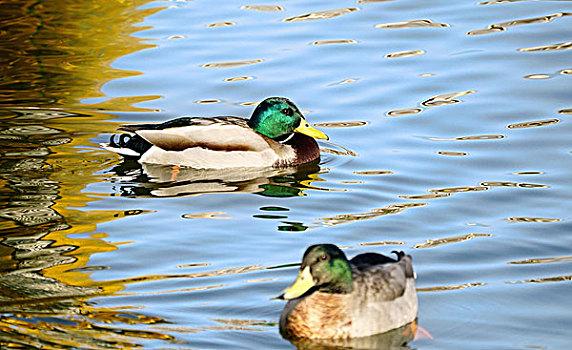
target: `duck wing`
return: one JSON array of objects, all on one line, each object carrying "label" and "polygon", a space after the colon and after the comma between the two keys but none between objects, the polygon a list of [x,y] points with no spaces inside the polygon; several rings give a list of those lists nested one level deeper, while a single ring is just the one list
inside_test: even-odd
[{"label": "duck wing", "polygon": [[199,147],[216,151],[252,151],[259,152],[269,148],[267,140],[248,126],[246,119],[235,117],[215,117],[211,118],[193,117],[184,117],[158,124],[150,124],[128,125],[119,129],[135,133],[153,145],[167,151],[180,151],[194,147]]},{"label": "duck wing", "polygon": [[366,293],[376,296],[376,299],[387,301],[395,300],[403,295],[407,286],[407,279],[414,279],[411,257],[401,252],[396,252],[398,256],[398,261],[380,254],[372,253],[368,253],[359,255],[350,260],[350,263],[354,269],[354,280],[358,285],[365,286]]}]

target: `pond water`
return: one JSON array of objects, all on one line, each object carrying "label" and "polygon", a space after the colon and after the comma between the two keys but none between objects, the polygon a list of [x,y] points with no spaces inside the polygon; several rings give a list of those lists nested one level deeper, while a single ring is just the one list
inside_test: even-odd
[{"label": "pond water", "polygon": [[[572,343],[572,248],[572,5],[570,1],[478,0],[448,1],[396,0],[246,2],[242,1],[9,1],[0,6],[0,283],[0,348],[99,349],[140,347],[162,349],[291,349],[295,346],[279,335],[277,321],[285,302],[272,299],[294,280],[305,247],[317,243],[335,243],[350,256],[369,251],[387,254],[402,249],[413,256],[420,302],[418,325],[427,331],[403,346],[419,349],[565,349]],[[270,95],[292,98],[310,121],[328,134],[331,141],[321,143],[321,163],[276,171],[202,171],[138,165],[97,147],[123,124],[166,120],[178,116],[250,115],[255,103]]]}]

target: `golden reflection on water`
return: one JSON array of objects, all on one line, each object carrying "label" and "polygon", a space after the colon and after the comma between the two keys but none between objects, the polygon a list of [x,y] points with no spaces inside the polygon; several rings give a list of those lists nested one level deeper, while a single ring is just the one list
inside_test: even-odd
[{"label": "golden reflection on water", "polygon": [[254,79],[253,77],[249,76],[242,76],[240,77],[235,77],[227,78],[224,80],[228,82],[232,82],[241,81],[250,80]]},{"label": "golden reflection on water", "polygon": [[419,20],[414,20],[399,22],[392,23],[378,24],[374,27],[379,28],[394,29],[415,28],[435,27],[439,28],[450,27],[450,25],[445,23],[437,23],[427,19],[423,19]]},{"label": "golden reflection on water", "polygon": [[228,216],[223,216],[227,214],[227,212],[221,211],[213,211],[215,212],[210,212],[192,213],[184,214],[183,213],[182,218],[187,219],[231,219],[234,217]]},{"label": "golden reflection on water", "polygon": [[561,256],[563,257],[543,258],[535,258],[516,261],[512,261],[506,263],[508,264],[537,264],[550,263],[571,262],[572,260],[572,256]]},{"label": "golden reflection on water", "polygon": [[340,85],[344,85],[355,82],[359,79],[349,78],[335,83],[328,84],[328,86]]},{"label": "golden reflection on water", "polygon": [[531,74],[529,75],[525,75],[524,78],[527,79],[536,80],[547,79],[551,78],[551,76],[547,74]]},{"label": "golden reflection on water", "polygon": [[405,245],[405,242],[399,241],[381,241],[379,242],[375,242],[359,243],[360,246],[376,246],[395,245]]},{"label": "golden reflection on water", "polygon": [[[0,109],[0,195],[8,199],[0,213],[0,287],[0,347],[25,348],[43,348],[58,347],[99,349],[140,347],[143,339],[175,340],[172,336],[143,329],[144,324],[165,323],[165,320],[129,310],[137,307],[108,308],[89,305],[89,299],[97,296],[114,295],[126,287],[118,281],[101,282],[93,279],[91,273],[108,267],[87,265],[93,255],[117,250],[120,243],[110,243],[98,226],[103,223],[149,212],[141,210],[85,210],[89,204],[102,195],[85,191],[87,185],[105,181],[107,176],[100,173],[102,169],[117,162],[118,156],[97,149],[91,141],[101,133],[113,133],[117,125],[108,121],[116,116],[103,113],[87,113],[86,108],[102,110],[142,111],[132,105],[158,96],[121,97],[106,99],[101,91],[102,85],[111,80],[141,74],[112,68],[111,63],[123,56],[152,46],[132,35],[148,27],[134,25],[162,8],[140,9],[148,1],[80,1],[71,6],[57,2],[14,2],[9,6],[0,8],[0,25],[11,37],[10,41],[0,41],[3,62],[0,71],[4,107]],[[81,102],[96,97],[98,102],[87,105]]]},{"label": "golden reflection on water", "polygon": [[449,244],[467,241],[477,237],[492,237],[492,234],[484,233],[469,233],[469,234],[453,236],[449,237],[434,239],[428,239],[425,243],[421,243],[414,246],[415,249],[433,248]]},{"label": "golden reflection on water", "polygon": [[363,171],[353,171],[353,174],[360,175],[366,175],[370,176],[381,175],[387,175],[394,174],[394,172],[392,171],[373,170],[372,170],[367,170]]},{"label": "golden reflection on water", "polygon": [[339,9],[328,10],[315,12],[314,12],[293,17],[283,19],[284,22],[305,21],[314,20],[327,19],[337,17],[352,12],[359,11],[359,8],[343,8]]},{"label": "golden reflection on water", "polygon": [[406,51],[401,51],[387,54],[383,57],[388,58],[402,58],[415,56],[424,55],[426,51],[422,50],[410,50]]},{"label": "golden reflection on water", "polygon": [[505,137],[504,135],[498,134],[493,134],[491,135],[476,135],[466,136],[451,138],[442,138],[432,137],[428,138],[429,140],[436,141],[476,141],[493,140],[504,139]]},{"label": "golden reflection on water", "polygon": [[241,9],[253,10],[258,11],[264,12],[268,12],[283,11],[283,9],[281,6],[273,5],[246,5],[241,7]]},{"label": "golden reflection on water", "polygon": [[164,332],[173,332],[191,334],[208,331],[250,331],[255,332],[266,331],[270,328],[274,328],[278,325],[276,323],[264,320],[244,319],[229,319],[215,318],[210,320],[222,324],[222,326],[185,327],[175,326],[153,326],[152,329],[158,330]]},{"label": "golden reflection on water", "polygon": [[509,21],[497,23],[489,25],[488,28],[469,31],[466,35],[479,35],[488,34],[496,32],[501,32],[506,30],[507,28],[522,25],[543,23],[547,23],[552,21],[553,19],[572,15],[572,13],[559,12],[554,14],[545,16],[516,20]]},{"label": "golden reflection on water", "polygon": [[403,109],[388,111],[386,114],[387,116],[394,117],[402,116],[407,115],[417,114],[422,112],[424,110],[420,108],[409,108],[407,109]]},{"label": "golden reflection on water", "polygon": [[[102,85],[109,80],[136,75],[141,73],[112,68],[110,64],[120,57],[153,46],[131,36],[148,27],[142,26],[134,26],[148,16],[161,10],[161,8],[140,9],[137,7],[149,1],[138,0],[127,3],[116,1],[80,1],[81,6],[66,6],[56,2],[13,2],[14,6],[4,6],[0,11],[0,25],[5,33],[9,33],[10,39],[0,41],[2,56],[0,89],[3,95],[2,104],[13,106],[18,105],[82,107],[81,100],[105,96],[101,91]],[[110,105],[97,103],[92,108],[103,109]],[[131,104],[121,104],[126,107],[125,111],[134,110]],[[75,15],[78,9],[91,16]],[[151,96],[147,100],[155,98]]]},{"label": "golden reflection on water", "polygon": [[[457,98],[467,95],[472,94],[476,92],[476,90],[468,90],[464,91],[442,94],[431,97],[425,100],[420,103],[421,107],[427,108],[431,107],[435,107],[454,104],[463,102]],[[387,111],[386,115],[392,117],[396,117],[421,113],[423,110],[423,108],[410,108]],[[404,54],[408,55],[409,51]],[[401,54],[400,52],[395,54]]]},{"label": "golden reflection on water", "polygon": [[531,188],[548,188],[551,186],[539,184],[524,183],[520,183],[507,181],[490,181],[488,182],[483,182],[482,181],[481,186],[490,187],[510,187]]},{"label": "golden reflection on water", "polygon": [[510,217],[506,219],[512,222],[525,223],[548,223],[559,222],[563,220],[559,218],[532,217]]},{"label": "golden reflection on water", "polygon": [[460,156],[467,156],[468,154],[467,152],[463,152],[449,151],[438,151],[437,154],[441,155],[457,157]]},{"label": "golden reflection on water", "polygon": [[206,25],[206,27],[218,27],[231,26],[236,24],[237,23],[233,22],[227,21],[229,22],[222,22],[214,23]]},{"label": "golden reflection on water", "polygon": [[572,42],[562,42],[564,43],[553,44],[541,46],[525,48],[521,48],[517,49],[517,51],[524,52],[533,52],[546,51],[563,50],[572,49]]},{"label": "golden reflection on water", "polygon": [[200,100],[194,101],[195,103],[200,104],[208,104],[221,103],[222,101],[218,99],[206,99],[204,100]]},{"label": "golden reflection on water", "polygon": [[381,208],[376,208],[372,209],[368,212],[359,213],[341,214],[330,217],[322,218],[318,218],[324,226],[329,227],[353,222],[373,219],[382,216],[401,213],[404,209],[419,207],[428,205],[425,203],[403,203],[401,204],[394,204]]},{"label": "golden reflection on water", "polygon": [[343,121],[339,122],[332,122],[316,123],[312,125],[318,127],[323,128],[342,128],[353,127],[364,126],[368,124],[367,122],[363,121]]},{"label": "golden reflection on water", "polygon": [[485,286],[486,284],[487,283],[479,282],[470,282],[472,283],[467,283],[456,285],[437,286],[423,287],[417,287],[416,290],[418,293],[429,292],[440,292],[456,290],[460,290],[472,287]]},{"label": "golden reflection on water", "polygon": [[357,41],[350,39],[339,39],[337,40],[327,40],[315,41],[311,44],[316,45],[322,45],[341,44],[353,44],[357,43]]},{"label": "golden reflection on water", "polygon": [[492,0],[490,1],[480,2],[476,4],[479,5],[492,5],[509,3],[520,2],[528,2],[547,1],[570,1],[568,0]]},{"label": "golden reflection on water", "polygon": [[559,282],[572,281],[572,275],[563,275],[565,276],[561,276],[549,277],[532,279],[507,282],[511,284],[532,283],[548,283]]},{"label": "golden reflection on water", "polygon": [[519,129],[526,128],[539,127],[553,125],[560,122],[560,120],[555,118],[550,119],[541,120],[525,122],[511,124],[507,126],[507,128],[512,129]]},{"label": "golden reflection on water", "polygon": [[471,94],[476,92],[476,90],[469,90],[465,91],[450,93],[434,96],[420,103],[424,107],[430,107],[460,103],[461,101],[456,98]]},{"label": "golden reflection on water", "polygon": [[216,62],[203,64],[202,67],[211,68],[231,68],[260,63],[264,61],[263,59],[255,59],[253,60],[232,61],[224,62]]}]

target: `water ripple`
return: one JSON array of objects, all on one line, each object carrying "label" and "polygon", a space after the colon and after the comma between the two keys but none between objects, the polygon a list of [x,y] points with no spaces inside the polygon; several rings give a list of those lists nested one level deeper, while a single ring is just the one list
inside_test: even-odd
[{"label": "water ripple", "polygon": [[522,25],[542,23],[547,23],[552,21],[553,19],[572,15],[572,13],[561,12],[545,16],[516,20],[509,21],[497,23],[489,25],[486,29],[479,29],[470,31],[465,34],[469,36],[488,34],[492,33],[505,31],[507,28]]},{"label": "water ripple", "polygon": [[422,50],[410,50],[406,51],[401,51],[387,54],[383,57],[388,58],[402,58],[414,56],[424,55],[426,51]]},{"label": "water ripple", "polygon": [[394,29],[413,28],[417,28],[436,27],[440,28],[445,27],[450,27],[450,25],[445,23],[439,23],[433,22],[428,19],[422,19],[418,20],[414,20],[399,22],[378,24],[374,27],[379,28]]},{"label": "water ripple", "polygon": [[264,61],[263,59],[255,59],[253,60],[232,61],[222,62],[215,62],[203,64],[202,67],[209,68],[231,68],[260,63]]},{"label": "water ripple", "polygon": [[241,9],[253,10],[263,12],[270,12],[283,11],[283,9],[281,6],[273,5],[246,5],[241,7]]},{"label": "water ripple", "polygon": [[436,239],[428,239],[425,243],[421,243],[414,246],[415,249],[433,248],[448,244],[461,242],[471,240],[477,237],[492,237],[492,234],[484,233],[468,233],[470,234],[460,235],[454,236]]},{"label": "water ripple", "polygon": [[352,12],[359,11],[359,8],[340,8],[342,9],[337,9],[321,11],[309,13],[293,17],[283,19],[284,22],[305,21],[314,20],[327,19],[337,17]]},{"label": "water ripple", "polygon": [[327,40],[315,41],[311,44],[316,45],[322,45],[341,44],[354,44],[358,42],[356,40],[348,39],[339,39],[337,40]]},{"label": "water ripple", "polygon": [[439,292],[455,290],[459,290],[471,287],[483,286],[487,284],[486,283],[480,282],[471,282],[473,283],[468,283],[456,285],[435,286],[425,287],[420,287],[416,288],[417,293],[418,292]]},{"label": "water ripple", "polygon": [[543,258],[534,258],[515,261],[510,261],[506,263],[508,264],[537,264],[550,263],[571,262],[572,260],[572,256],[561,256],[563,257]]},{"label": "water ripple", "polygon": [[560,122],[560,120],[555,118],[551,118],[553,119],[549,119],[533,121],[517,123],[509,124],[506,128],[513,129],[519,129],[526,128],[539,127],[552,125],[556,124]]},{"label": "water ripple", "polygon": [[506,219],[512,222],[525,223],[548,223],[559,222],[563,220],[559,218],[532,217],[510,217]]},{"label": "water ripple", "polygon": [[521,48],[517,49],[517,51],[524,52],[529,52],[546,51],[563,50],[572,49],[572,42],[564,42],[562,43],[552,44],[541,46],[525,48]]},{"label": "water ripple", "polygon": [[421,105],[425,107],[430,107],[460,103],[461,101],[456,99],[459,97],[471,94],[476,92],[476,90],[467,90],[465,91],[457,92],[438,95],[430,98],[422,102]]},{"label": "water ripple", "polygon": [[231,26],[236,24],[235,22],[227,21],[228,22],[224,22],[212,23],[205,26],[208,27],[210,28],[213,27],[218,27]]}]

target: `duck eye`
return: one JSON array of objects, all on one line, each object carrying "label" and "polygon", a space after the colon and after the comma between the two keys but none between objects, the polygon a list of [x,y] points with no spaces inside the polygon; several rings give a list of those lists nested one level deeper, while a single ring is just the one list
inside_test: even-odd
[{"label": "duck eye", "polygon": [[288,108],[285,108],[280,111],[280,112],[285,115],[287,116],[291,116],[293,115],[293,111],[292,110]]},{"label": "duck eye", "polygon": [[327,260],[328,256],[325,254],[321,256],[320,259],[323,260]]}]

